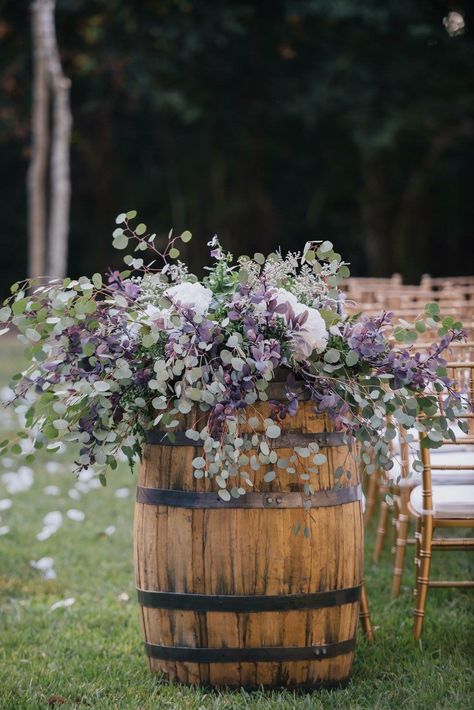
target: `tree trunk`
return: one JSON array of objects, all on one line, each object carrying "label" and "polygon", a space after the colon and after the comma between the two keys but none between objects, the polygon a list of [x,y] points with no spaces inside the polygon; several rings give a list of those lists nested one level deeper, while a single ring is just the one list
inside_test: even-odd
[{"label": "tree trunk", "polygon": [[43,27],[41,21],[41,0],[36,0],[31,5],[32,21],[33,65],[32,131],[32,140],[31,157],[27,180],[28,202],[28,227],[29,231],[28,246],[28,269],[30,278],[35,279],[46,275],[46,245],[47,211],[46,183],[49,140],[49,125],[48,121],[49,107],[49,98],[47,68],[44,43],[42,35]]},{"label": "tree trunk", "polygon": [[[60,62],[54,23],[55,0],[34,0],[31,6],[34,55],[34,68],[32,123],[32,154],[28,177],[29,221],[29,274],[32,279],[48,275],[54,278],[65,278],[67,267],[67,245],[69,224],[70,182],[69,150],[72,120],[69,102],[70,81],[63,74]],[[48,206],[48,194],[47,168],[49,151],[50,155],[50,202]],[[52,134],[50,142],[50,93],[53,97]]]},{"label": "tree trunk", "polygon": [[51,152],[51,197],[49,231],[48,266],[50,277],[64,279],[67,269],[67,247],[69,226],[70,188],[70,162],[69,157],[71,129],[72,121],[69,96],[70,90],[70,80],[64,76],[61,67],[54,22],[55,0],[43,0],[42,4],[43,8],[42,17],[47,63],[51,89],[53,96],[53,122]]}]

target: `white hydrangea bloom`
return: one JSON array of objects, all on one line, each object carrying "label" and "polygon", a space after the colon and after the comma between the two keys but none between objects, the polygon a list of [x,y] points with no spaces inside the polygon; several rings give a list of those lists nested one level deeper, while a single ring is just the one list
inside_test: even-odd
[{"label": "white hydrangea bloom", "polygon": [[141,322],[152,326],[159,322],[166,329],[170,324],[170,309],[160,308],[152,304],[147,304],[145,311],[145,317],[141,318]]},{"label": "white hydrangea bloom", "polygon": [[[307,319],[300,330],[296,331],[293,335],[294,343],[294,355],[296,360],[303,360],[309,358],[314,351],[321,353],[326,349],[329,336],[324,320],[317,310],[298,301],[294,294],[282,288],[277,288],[275,293],[278,304],[286,303],[291,307],[295,315],[308,314]],[[282,316],[288,321],[286,313]]]},{"label": "white hydrangea bloom", "polygon": [[182,307],[191,309],[197,314],[202,316],[208,312],[212,299],[213,295],[211,291],[199,283],[185,282],[168,288],[165,292],[165,296],[169,298],[174,303]]},{"label": "white hydrangea bloom", "polygon": [[170,309],[166,309],[160,308],[152,304],[147,304],[146,307],[137,320],[128,324],[127,332],[129,337],[133,339],[138,338],[139,329],[144,325],[150,326],[153,329],[157,327],[162,329],[166,329],[171,325],[170,316]]}]

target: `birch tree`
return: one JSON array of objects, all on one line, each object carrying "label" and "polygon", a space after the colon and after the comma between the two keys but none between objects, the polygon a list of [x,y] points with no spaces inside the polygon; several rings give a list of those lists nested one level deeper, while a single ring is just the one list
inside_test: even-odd
[{"label": "birch tree", "polygon": [[[32,121],[32,154],[28,180],[29,202],[29,242],[30,276],[35,277],[46,275],[55,278],[65,278],[67,266],[67,247],[69,227],[70,193],[70,141],[72,121],[70,107],[70,82],[63,72],[60,60],[54,20],[56,0],[35,0],[31,3],[34,69]],[[47,168],[49,158],[49,196]]]}]

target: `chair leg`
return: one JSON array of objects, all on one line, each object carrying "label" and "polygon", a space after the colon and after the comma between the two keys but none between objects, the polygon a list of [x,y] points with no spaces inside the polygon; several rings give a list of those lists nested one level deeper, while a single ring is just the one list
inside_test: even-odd
[{"label": "chair leg", "polygon": [[395,535],[395,540],[394,559],[392,580],[391,595],[393,599],[399,596],[404,566],[409,526],[409,518],[407,506],[407,495],[406,491],[401,491],[399,499],[399,507],[397,506],[396,518],[394,519]]},{"label": "chair leg", "polygon": [[419,640],[422,634],[430,572],[431,558],[431,546],[433,531],[433,522],[431,516],[423,516],[419,522],[419,537],[418,541],[419,549],[416,581],[414,618],[414,635],[416,640]]},{"label": "chair leg", "polygon": [[381,501],[379,516],[375,544],[373,554],[373,561],[378,562],[381,554],[386,536],[387,530],[388,511],[389,509],[388,505],[385,500]]},{"label": "chair leg", "polygon": [[391,593],[392,598],[399,597],[404,566],[408,533],[408,516],[400,514],[398,520],[398,533],[395,545],[395,549],[393,569]]},{"label": "chair leg", "polygon": [[359,617],[362,629],[368,643],[372,643],[373,639],[373,631],[367,597],[365,585],[366,584],[362,583],[360,597],[360,606]]},{"label": "chair leg", "polygon": [[365,525],[367,525],[373,514],[377,498],[379,485],[379,480],[378,473],[377,471],[367,476],[367,486],[366,507],[364,515],[364,521]]}]

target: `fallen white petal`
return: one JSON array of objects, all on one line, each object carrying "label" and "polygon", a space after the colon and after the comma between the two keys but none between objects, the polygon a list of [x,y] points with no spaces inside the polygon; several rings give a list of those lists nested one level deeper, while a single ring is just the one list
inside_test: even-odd
[{"label": "fallen white petal", "polygon": [[30,566],[36,569],[44,571],[45,570],[53,567],[54,563],[53,558],[49,557],[43,557],[38,560],[30,560]]},{"label": "fallen white petal", "polygon": [[121,592],[117,597],[118,600],[124,602],[128,602],[130,598],[128,593],[124,592]]},{"label": "fallen white petal", "polygon": [[0,393],[0,399],[4,402],[10,402],[14,400],[15,398],[15,392],[10,387],[6,386],[1,388]]},{"label": "fallen white petal", "polygon": [[28,490],[33,484],[33,473],[32,469],[26,466],[20,466],[17,472],[8,472],[2,475],[1,479],[9,493],[14,494]]},{"label": "fallen white petal", "polygon": [[44,580],[52,580],[57,578],[57,575],[53,568],[49,568],[51,569],[48,569],[43,572],[43,576]]},{"label": "fallen white petal", "polygon": [[62,467],[58,462],[54,461],[50,461],[45,464],[46,471],[50,474],[54,474],[59,473],[62,469]]},{"label": "fallen white petal", "polygon": [[93,468],[89,467],[80,471],[78,477],[80,481],[82,481],[86,482],[90,480],[95,477],[96,473]]},{"label": "fallen white petal", "polygon": [[69,497],[74,500],[79,500],[81,497],[81,495],[79,491],[74,488],[72,490],[71,488],[68,492]]},{"label": "fallen white petal", "polygon": [[43,490],[46,495],[57,496],[60,494],[60,489],[58,486],[50,485],[51,486],[46,486]]},{"label": "fallen white petal", "polygon": [[46,526],[54,526],[59,527],[62,523],[62,519],[63,517],[61,511],[50,511],[43,519],[43,524]]},{"label": "fallen white petal", "polygon": [[0,502],[0,511],[3,511],[8,509],[11,508],[12,504],[12,503],[11,499],[1,499]]},{"label": "fallen white petal", "polygon": [[115,497],[120,498],[127,498],[130,494],[130,490],[127,488],[120,488],[115,491]]},{"label": "fallen white petal", "polygon": [[88,482],[83,481],[79,481],[75,484],[74,489],[84,494],[89,492],[90,488],[90,486]]},{"label": "fallen white petal", "polygon": [[51,611],[55,610],[59,608],[65,608],[71,606],[75,603],[75,598],[66,598],[66,599],[55,602],[50,608]]},{"label": "fallen white petal", "polygon": [[36,535],[36,539],[40,541],[43,541],[47,539],[57,532],[58,528],[59,527],[53,526],[46,526]]},{"label": "fallen white petal", "polygon": [[66,514],[68,518],[74,521],[82,522],[85,518],[85,516],[84,512],[76,509],[69,509]]},{"label": "fallen white petal", "polygon": [[10,527],[8,526],[1,526],[0,529],[0,536],[2,536],[8,534],[10,531]]},{"label": "fallen white petal", "polygon": [[113,535],[116,531],[116,527],[113,525],[109,526],[104,530],[105,535],[109,536]]}]

